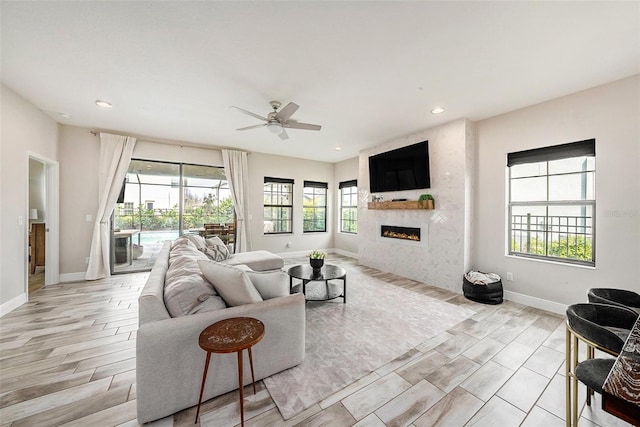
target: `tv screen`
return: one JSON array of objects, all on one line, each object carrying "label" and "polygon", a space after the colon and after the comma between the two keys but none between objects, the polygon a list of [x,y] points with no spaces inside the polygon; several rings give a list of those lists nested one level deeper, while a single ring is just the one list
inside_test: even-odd
[{"label": "tv screen", "polygon": [[386,152],[369,157],[370,193],[382,192],[408,190],[430,188],[429,156],[428,151],[428,141],[424,141],[419,143]]}]

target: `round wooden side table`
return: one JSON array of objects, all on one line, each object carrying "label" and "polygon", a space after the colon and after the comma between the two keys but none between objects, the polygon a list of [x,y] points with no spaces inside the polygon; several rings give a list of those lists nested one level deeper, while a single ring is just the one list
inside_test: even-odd
[{"label": "round wooden side table", "polygon": [[202,331],[199,337],[199,345],[203,350],[207,352],[195,423],[197,423],[208,371],[209,364],[212,353],[237,353],[239,393],[240,399],[240,405],[241,425],[244,426],[243,391],[243,365],[242,350],[247,349],[251,368],[252,381],[254,394],[256,393],[251,347],[256,344],[263,338],[265,331],[264,325],[260,320],[247,317],[237,317],[219,321],[209,326]]}]

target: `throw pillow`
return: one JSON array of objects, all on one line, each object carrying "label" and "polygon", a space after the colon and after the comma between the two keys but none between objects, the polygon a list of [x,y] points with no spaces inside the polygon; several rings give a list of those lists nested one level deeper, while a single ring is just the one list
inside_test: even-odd
[{"label": "throw pillow", "polygon": [[244,271],[264,300],[279,297],[286,296],[290,294],[288,275],[282,271],[268,271],[266,272]]},{"label": "throw pillow", "polygon": [[217,236],[212,238],[206,239],[206,247],[203,252],[213,261],[222,261],[230,258],[231,256],[227,247]]},{"label": "throw pillow", "polygon": [[199,260],[198,264],[202,273],[206,278],[215,288],[217,292],[224,300],[228,306],[237,306],[259,302],[263,300],[259,293],[246,274],[242,271],[233,267],[228,266],[207,260]]}]

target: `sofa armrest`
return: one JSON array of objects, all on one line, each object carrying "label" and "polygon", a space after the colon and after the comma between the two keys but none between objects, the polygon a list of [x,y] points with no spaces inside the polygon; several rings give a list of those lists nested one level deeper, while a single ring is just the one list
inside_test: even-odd
[{"label": "sofa armrest", "polygon": [[[206,354],[198,345],[198,337],[206,327],[220,320],[233,317],[254,317],[265,323],[265,337],[252,349],[256,381],[301,363],[304,359],[305,347],[305,302],[303,294],[293,294],[256,303],[203,313],[146,323],[140,326],[137,333],[136,360],[138,421],[142,423],[158,419],[197,404]],[[237,389],[237,368],[235,355],[217,355],[212,358],[203,400]],[[250,371],[245,371],[245,378],[251,380]]]}]

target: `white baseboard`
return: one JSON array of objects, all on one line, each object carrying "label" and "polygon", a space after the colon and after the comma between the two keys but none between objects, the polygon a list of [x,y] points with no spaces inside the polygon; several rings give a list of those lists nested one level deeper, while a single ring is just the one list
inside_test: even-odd
[{"label": "white baseboard", "polygon": [[531,296],[510,291],[504,291],[504,298],[511,301],[547,311],[562,315],[566,314],[567,305]]},{"label": "white baseboard", "polygon": [[8,301],[0,306],[0,317],[5,315],[27,302],[27,295],[28,294],[24,293]]},{"label": "white baseboard", "polygon": [[[284,258],[305,257],[312,251],[310,249],[305,251],[298,251],[279,253],[275,254]],[[326,249],[319,249],[328,253],[335,253],[341,255],[358,259],[359,255],[358,254],[333,248]]]},{"label": "white baseboard", "polygon": [[285,259],[288,258],[303,257],[307,256],[310,251],[311,250],[306,250],[308,251],[296,251],[280,253],[276,253],[276,255],[280,256]]},{"label": "white baseboard", "polygon": [[59,282],[68,282],[85,281],[86,279],[86,272],[75,272],[77,273],[72,273],[60,274],[59,277]]},{"label": "white baseboard", "polygon": [[350,257],[355,259],[359,259],[359,254],[339,249],[333,249],[330,251],[340,255]]}]

